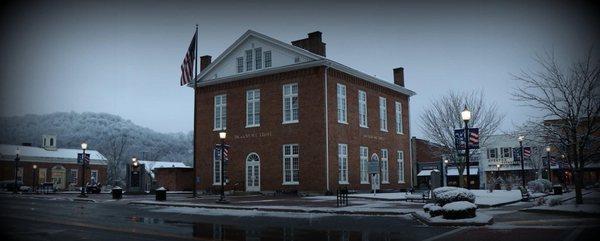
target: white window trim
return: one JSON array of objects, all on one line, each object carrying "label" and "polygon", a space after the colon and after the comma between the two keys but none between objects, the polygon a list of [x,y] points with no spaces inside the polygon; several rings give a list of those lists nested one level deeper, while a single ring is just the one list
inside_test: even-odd
[{"label": "white window trim", "polygon": [[[286,182],[285,179],[285,158],[288,157],[292,158],[297,156],[298,160],[298,165],[300,165],[299,150],[299,145],[297,144],[284,144],[282,147],[282,176],[283,182],[282,180],[282,185],[299,185],[299,181],[293,181]],[[293,164],[293,159],[290,165],[290,177],[292,181],[294,178],[293,173],[294,173]],[[285,154],[285,148],[286,146],[290,146],[290,150],[292,151],[292,154],[288,155]],[[293,154],[293,146],[298,146],[298,154]]]},{"label": "white window trim", "polygon": [[[338,123],[343,124],[348,124],[347,119],[347,89],[345,85],[337,83],[336,88],[336,93],[337,99],[336,97],[337,103],[337,108],[336,110]],[[343,115],[340,115],[340,109],[344,110],[343,111]],[[340,95],[340,90],[343,89],[343,95]],[[339,103],[343,101],[343,104]]]},{"label": "white window trim", "polygon": [[[348,175],[349,177],[348,162],[348,148],[347,144],[344,144],[340,143],[339,145],[338,143],[338,173],[339,171],[338,178],[338,183],[341,184],[349,184]],[[342,180],[341,170],[343,169],[341,163],[342,165],[342,161],[345,157],[345,163],[344,168],[345,166],[345,171],[344,180]],[[346,153],[344,155],[341,151],[343,147],[344,148]]]},{"label": "white window trim", "polygon": [[[358,93],[358,101],[359,107],[358,105],[359,122],[359,126],[363,128],[368,128],[368,113],[367,96],[366,92],[362,90],[359,90]],[[363,103],[364,105],[365,124],[362,123],[360,110]],[[361,94],[364,94],[365,98],[365,99],[363,102],[361,99]]]},{"label": "white window trim", "polygon": [[[213,154],[212,152],[213,158],[213,171],[212,169],[213,175],[213,186],[219,185],[220,187],[222,178],[221,172],[222,173],[220,169],[222,166],[220,162],[221,162],[221,159],[218,160],[214,157],[216,157],[215,149],[213,149]],[[216,179],[217,175],[221,178],[220,179],[218,183]],[[217,173],[216,171],[217,165],[219,168],[219,172]],[[224,180],[223,185],[226,185],[226,183]],[[217,163],[217,162],[219,162],[218,166]],[[221,155],[220,152],[219,155]]]},{"label": "white window trim", "polygon": [[[359,169],[360,173],[359,177],[360,179],[360,184],[368,184],[371,182],[369,181],[368,164],[369,158],[368,147],[364,146],[360,146],[359,149]],[[363,158],[361,149],[365,149],[367,154],[363,160],[362,156]],[[362,167],[363,166],[362,163],[364,159],[366,163],[364,172],[363,173]],[[364,176],[362,176],[366,171],[366,182],[362,177]]]},{"label": "white window trim", "polygon": [[[217,131],[226,130],[226,122],[227,101],[226,94],[215,95],[213,101],[214,105],[213,116],[213,131]],[[221,108],[221,125],[220,127],[217,127],[217,117],[216,112],[217,108]],[[221,98],[221,104],[217,106],[216,101],[220,96]],[[223,103],[223,99],[225,99],[225,103]],[[224,116],[226,118],[222,118]]]},{"label": "white window trim", "polygon": [[[381,183],[384,184],[389,184],[389,153],[388,149],[381,149]],[[385,168],[385,173],[384,170],[384,166]],[[383,154],[384,152],[385,154],[385,155]],[[385,181],[384,179],[385,176]],[[385,166],[384,164],[385,162]]]},{"label": "white window trim", "polygon": [[[404,152],[402,151],[398,151],[398,157],[397,161],[398,165],[398,183],[402,184],[406,183],[405,178],[405,171]],[[402,167],[402,172],[400,172],[400,164]],[[401,157],[403,158],[400,158]],[[401,177],[403,178],[400,178]]]},{"label": "white window trim", "polygon": [[379,113],[380,119],[380,130],[386,132],[388,132],[387,110],[387,102],[386,98],[382,97],[379,97],[379,109],[380,115]]},{"label": "white window trim", "polygon": [[403,129],[402,110],[402,105],[400,102],[396,101],[395,103],[396,115],[396,133],[399,134],[405,134],[403,133]]},{"label": "white window trim", "polygon": [[[300,107],[299,102],[299,93],[285,95],[285,90],[286,86],[290,86],[290,90],[293,90],[292,86],[296,85],[297,87],[298,93],[299,91],[299,87],[297,83],[290,83],[288,84],[284,84],[282,87],[282,124],[288,124],[299,123],[299,118],[300,110],[299,112]],[[285,111],[286,105],[285,107],[285,102],[286,98],[290,98],[293,100],[293,97],[297,97],[296,98],[298,102],[298,119],[294,119],[288,120],[286,121]],[[294,101],[290,101],[290,113],[292,119],[293,117],[293,102]]]},{"label": "white window trim", "polygon": [[[260,110],[260,89],[253,89],[251,90],[247,90],[246,93],[246,128],[260,127],[260,111],[259,109],[258,116],[258,124],[254,123],[251,125],[249,124],[248,113],[250,105],[251,104],[253,104],[253,113],[256,108],[256,105],[254,104],[257,104]],[[253,100],[250,102],[248,99],[248,95],[250,92],[254,92]],[[257,100],[256,98],[256,94],[257,92],[259,96]]]}]

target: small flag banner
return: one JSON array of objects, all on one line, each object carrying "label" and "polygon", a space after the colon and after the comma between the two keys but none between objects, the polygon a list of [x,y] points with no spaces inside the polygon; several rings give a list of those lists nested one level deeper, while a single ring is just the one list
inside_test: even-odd
[{"label": "small flag banner", "polygon": [[[477,128],[469,128],[469,149],[479,149],[479,129]],[[454,132],[455,140],[455,144],[458,150],[465,150],[465,138],[464,129],[455,129]]]}]

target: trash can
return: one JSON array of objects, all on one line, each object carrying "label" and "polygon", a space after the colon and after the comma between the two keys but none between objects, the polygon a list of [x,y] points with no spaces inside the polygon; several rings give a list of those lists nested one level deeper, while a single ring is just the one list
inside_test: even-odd
[{"label": "trash can", "polygon": [[557,185],[553,186],[553,189],[554,195],[561,195],[563,194],[563,190],[561,185]]},{"label": "trash can", "polygon": [[122,188],[121,188],[117,186],[112,189],[112,198],[115,199],[121,199],[122,197]]},{"label": "trash can", "polygon": [[157,201],[166,201],[166,192],[167,190],[163,187],[161,187],[155,190],[156,200]]}]

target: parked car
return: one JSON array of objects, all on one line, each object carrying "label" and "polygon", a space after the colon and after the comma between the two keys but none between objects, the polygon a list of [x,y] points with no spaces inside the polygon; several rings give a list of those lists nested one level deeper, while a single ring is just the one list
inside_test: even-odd
[{"label": "parked car", "polygon": [[87,185],[86,190],[87,193],[97,194],[101,192],[102,186],[98,184],[95,184],[91,185]]}]

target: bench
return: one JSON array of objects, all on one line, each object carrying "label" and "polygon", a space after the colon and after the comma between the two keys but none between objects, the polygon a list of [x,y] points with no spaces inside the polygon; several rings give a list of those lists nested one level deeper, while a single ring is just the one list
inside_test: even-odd
[{"label": "bench", "polygon": [[531,197],[531,195],[527,189],[525,187],[521,186],[520,185],[519,189],[521,193],[522,199],[522,201],[529,201]]}]

